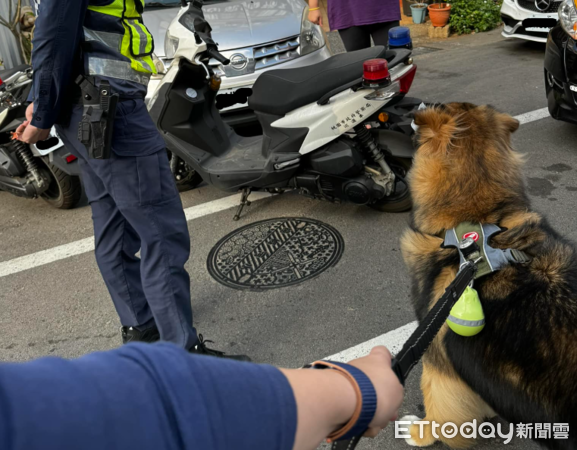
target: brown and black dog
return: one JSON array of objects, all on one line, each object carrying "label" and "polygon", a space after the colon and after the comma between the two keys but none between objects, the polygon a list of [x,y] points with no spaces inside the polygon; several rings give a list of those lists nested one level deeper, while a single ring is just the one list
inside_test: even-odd
[{"label": "brown and black dog", "polygon": [[[577,449],[577,257],[575,246],[558,235],[538,213],[531,211],[521,171],[522,159],[511,147],[511,134],[520,127],[517,120],[488,106],[477,106],[466,103],[451,103],[420,111],[415,118],[419,147],[409,176],[414,207],[411,228],[402,237],[402,252],[412,279],[412,296],[418,319],[422,320],[456,275],[459,263],[458,250],[441,248],[445,231],[465,221],[495,224],[506,230],[493,237],[490,243],[495,248],[522,250],[532,258],[529,264],[510,266],[474,281],[486,315],[486,326],[480,334],[469,338],[456,335],[445,325],[424,356],[421,385],[426,412],[425,420],[442,424],[452,422],[458,426],[476,419],[480,425],[484,419],[499,415],[513,424],[556,423],[569,424],[569,440],[537,440],[548,449]],[[425,426],[423,438],[419,438],[419,427],[412,424],[410,444],[427,447],[436,441],[429,426]],[[437,429],[440,440],[453,448],[465,448],[476,443],[459,435],[452,439],[443,438]]]}]

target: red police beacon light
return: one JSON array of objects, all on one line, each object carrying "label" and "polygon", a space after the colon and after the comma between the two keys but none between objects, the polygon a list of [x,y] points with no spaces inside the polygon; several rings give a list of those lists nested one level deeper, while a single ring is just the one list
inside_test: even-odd
[{"label": "red police beacon light", "polygon": [[386,59],[373,59],[363,62],[363,84],[368,87],[380,87],[390,85],[391,80],[388,68],[388,64]]}]

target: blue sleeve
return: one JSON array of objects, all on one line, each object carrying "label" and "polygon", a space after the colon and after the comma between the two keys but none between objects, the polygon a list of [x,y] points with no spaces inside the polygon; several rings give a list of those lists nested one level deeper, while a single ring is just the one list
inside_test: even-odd
[{"label": "blue sleeve", "polygon": [[192,355],[171,344],[131,344],[112,351],[91,354],[76,360],[45,358],[30,362],[0,365],[0,450],[64,450],[69,449],[98,450],[116,448],[147,450],[169,449],[174,450],[250,449],[291,450],[296,432],[297,412],[293,393],[285,376],[274,367]]},{"label": "blue sleeve", "polygon": [[66,90],[70,82],[70,74],[78,56],[78,48],[83,37],[83,23],[89,0],[42,0],[35,25],[33,41],[32,64],[34,72],[33,84],[34,114],[31,124],[38,128],[45,129],[51,128],[58,118]]}]

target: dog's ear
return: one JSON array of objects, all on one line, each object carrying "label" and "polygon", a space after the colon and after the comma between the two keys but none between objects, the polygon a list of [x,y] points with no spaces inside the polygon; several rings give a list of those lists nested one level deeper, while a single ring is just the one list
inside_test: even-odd
[{"label": "dog's ear", "polygon": [[457,128],[455,119],[447,112],[446,108],[440,108],[434,107],[419,111],[415,115],[415,123],[419,128],[419,142],[421,146],[429,144],[432,150],[446,150],[450,143],[454,133]]},{"label": "dog's ear", "polygon": [[513,133],[519,129],[520,123],[518,120],[510,116],[509,114],[501,113],[499,119],[503,126],[508,132]]}]

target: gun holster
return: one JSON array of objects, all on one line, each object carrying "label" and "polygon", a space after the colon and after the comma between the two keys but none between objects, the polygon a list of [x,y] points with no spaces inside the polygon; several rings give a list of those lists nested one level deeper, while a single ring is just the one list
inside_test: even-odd
[{"label": "gun holster", "polygon": [[88,152],[88,156],[93,159],[109,159],[111,154],[111,145],[115,116],[119,95],[112,93],[109,82],[105,80],[101,81],[99,88],[88,77],[80,76],[75,80],[82,92],[82,99],[84,107],[82,119],[79,124],[78,133],[78,139],[86,148]]}]

